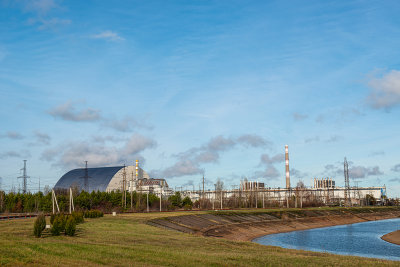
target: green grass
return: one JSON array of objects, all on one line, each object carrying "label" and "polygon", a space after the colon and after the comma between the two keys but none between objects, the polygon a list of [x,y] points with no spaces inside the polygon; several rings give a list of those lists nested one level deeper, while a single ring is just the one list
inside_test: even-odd
[{"label": "green grass", "polygon": [[[164,217],[187,214],[185,212],[173,213],[129,214],[114,217],[107,215],[103,218],[87,219],[85,223],[77,226],[77,236],[73,237],[63,236],[54,237],[48,234],[41,238],[34,238],[33,233],[33,219],[26,219],[0,222],[0,266],[8,265],[12,266],[19,265],[52,266],[56,265],[83,266],[106,265],[156,266],[317,266],[400,266],[400,262],[395,262],[364,258],[333,255],[329,254],[285,249],[274,247],[268,247],[249,242],[238,242],[215,238],[209,238],[156,228],[146,224],[146,220]],[[186,212],[189,214],[202,213],[206,212]]]}]

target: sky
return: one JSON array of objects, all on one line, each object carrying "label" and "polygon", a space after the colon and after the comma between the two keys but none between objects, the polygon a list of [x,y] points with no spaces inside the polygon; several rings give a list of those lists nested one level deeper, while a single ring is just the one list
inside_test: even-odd
[{"label": "sky", "polygon": [[27,159],[28,189],[33,192],[46,185],[53,186],[64,173],[74,168],[82,168],[87,159],[89,167],[132,165],[137,158],[142,168],[156,178],[166,178],[171,187],[198,188],[204,174],[207,188],[212,188],[219,177],[227,189],[239,185],[241,178],[263,182],[269,187],[285,187],[284,146],[288,144],[292,187],[302,180],[309,187],[313,178],[333,178],[338,186],[344,186],[343,164],[344,156],[349,162],[350,186],[387,186],[388,197],[400,197],[400,30],[399,1],[187,1],[110,1],[0,0],[0,188],[7,191],[20,188],[23,160]]}]

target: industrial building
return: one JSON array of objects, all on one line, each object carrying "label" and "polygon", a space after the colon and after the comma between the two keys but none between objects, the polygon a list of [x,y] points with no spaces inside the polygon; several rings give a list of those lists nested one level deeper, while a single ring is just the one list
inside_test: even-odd
[{"label": "industrial building", "polygon": [[216,201],[223,202],[233,198],[240,199],[252,199],[256,202],[261,200],[271,202],[275,202],[282,206],[289,205],[289,199],[302,199],[315,200],[321,203],[337,205],[362,205],[368,195],[376,199],[376,203],[381,203],[386,196],[386,187],[362,187],[354,186],[350,187],[349,182],[347,160],[344,161],[345,187],[337,187],[335,181],[331,178],[314,178],[310,187],[304,187],[300,188],[291,186],[289,166],[289,150],[288,145],[285,145],[285,176],[286,188],[274,188],[268,187],[263,183],[256,181],[249,181],[245,180],[240,182],[239,188],[230,190],[216,191],[209,190],[197,191],[183,191],[182,195],[191,197],[192,201],[204,199],[208,200],[212,202]]},{"label": "industrial building", "polygon": [[78,188],[78,190],[84,190],[88,192],[97,191],[106,192],[127,190],[128,192],[137,191],[143,193],[154,193],[158,195],[168,195],[172,194],[172,189],[170,189],[165,179],[160,179],[150,178],[149,174],[139,167],[139,162],[136,160],[136,166],[130,166],[101,167],[91,168],[81,168],[72,170],[63,175],[58,181],[54,187],[54,189],[61,189]]},{"label": "industrial building", "polygon": [[[282,188],[273,188],[269,187],[263,182],[245,180],[240,182],[239,186],[230,190],[219,189],[211,190],[204,190],[204,176],[203,179],[203,190],[180,190],[183,197],[189,196],[192,201],[201,200],[209,200],[214,207],[215,201],[222,208],[224,203],[250,202],[256,205],[259,201],[273,203],[280,206],[289,206],[289,202],[300,202],[302,207],[303,200],[308,201],[316,201],[316,203],[324,203],[330,205],[363,205],[368,195],[374,198],[378,204],[383,201],[386,196],[386,187],[360,187],[356,186],[350,187],[349,182],[347,160],[344,161],[345,187],[338,187],[333,178],[313,178],[310,187],[295,187],[291,186],[289,167],[289,148],[285,144],[285,177],[286,187]],[[169,186],[165,179],[152,178],[140,167],[138,159],[135,166],[117,166],[113,167],[83,168],[71,170],[61,177],[55,186],[55,189],[79,188],[79,190],[108,192],[115,191],[153,193],[159,196],[167,197],[173,194],[173,190]]]}]

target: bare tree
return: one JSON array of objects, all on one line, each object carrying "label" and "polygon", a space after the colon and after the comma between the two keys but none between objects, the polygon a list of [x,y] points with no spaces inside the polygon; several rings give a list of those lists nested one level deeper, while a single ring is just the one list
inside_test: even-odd
[{"label": "bare tree", "polygon": [[219,178],[218,178],[216,183],[215,186],[216,191],[222,191],[224,188],[224,182]]}]

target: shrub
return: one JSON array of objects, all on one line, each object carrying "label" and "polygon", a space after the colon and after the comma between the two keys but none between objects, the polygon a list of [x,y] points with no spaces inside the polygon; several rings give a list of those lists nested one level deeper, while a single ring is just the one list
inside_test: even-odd
[{"label": "shrub", "polygon": [[75,220],[73,216],[69,216],[66,222],[65,231],[65,235],[73,236],[75,234],[76,228],[76,224]]},{"label": "shrub", "polygon": [[83,212],[72,212],[72,214],[71,214],[74,219],[76,223],[76,224],[83,223],[84,221],[84,216]]},{"label": "shrub", "polygon": [[175,192],[175,194],[169,197],[168,200],[171,202],[172,206],[178,207],[178,208],[182,207],[182,200],[180,192]]},{"label": "shrub", "polygon": [[186,206],[185,204],[183,208],[186,210],[192,210],[192,205],[186,204]]},{"label": "shrub", "polygon": [[43,214],[39,214],[34,223],[34,234],[36,237],[40,237],[42,232],[45,228],[46,227],[46,223],[45,216]]},{"label": "shrub", "polygon": [[61,225],[61,231],[64,231],[65,230],[66,222],[67,219],[65,215],[61,213],[61,214],[58,215],[59,219],[60,217]]},{"label": "shrub", "polygon": [[192,207],[193,205],[193,203],[191,199],[189,199],[191,198],[187,196],[183,199],[182,204],[185,208],[185,206],[189,206]]},{"label": "shrub", "polygon": [[103,215],[104,215],[102,211],[96,210],[89,210],[91,211],[87,211],[84,213],[84,217],[87,218],[94,218],[103,217]]},{"label": "shrub", "polygon": [[54,219],[53,224],[51,228],[51,234],[55,236],[61,235],[59,234],[63,231],[62,227],[62,223],[63,224],[61,216],[56,216]]}]

